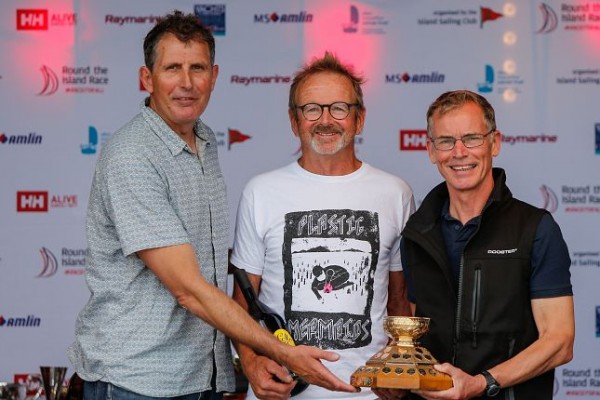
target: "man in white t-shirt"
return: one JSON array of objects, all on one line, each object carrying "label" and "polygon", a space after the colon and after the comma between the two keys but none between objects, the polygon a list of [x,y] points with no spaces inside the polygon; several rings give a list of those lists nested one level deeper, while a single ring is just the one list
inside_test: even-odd
[{"label": "man in white t-shirt", "polygon": [[[362,79],[329,52],[296,73],[290,90],[289,115],[293,132],[300,139],[302,154],[298,160],[282,168],[254,177],[243,191],[239,207],[231,263],[246,271],[261,300],[286,320],[288,329],[297,344],[309,344],[337,352],[341,356],[337,363],[325,363],[339,378],[349,382],[351,374],[387,343],[388,339],[383,330],[383,318],[387,315],[410,315],[404,292],[404,280],[399,252],[400,234],[414,207],[413,191],[402,179],[372,167],[356,158],[354,138],[362,132],[366,113],[361,89]],[[237,349],[251,388],[248,398],[284,399],[289,397],[295,383],[278,383],[276,376],[285,372],[278,364],[237,343]],[[352,394],[330,392],[316,386],[310,386],[294,399],[352,398],[376,399],[376,395],[367,389]],[[247,303],[236,285],[233,297],[245,307]]]}]

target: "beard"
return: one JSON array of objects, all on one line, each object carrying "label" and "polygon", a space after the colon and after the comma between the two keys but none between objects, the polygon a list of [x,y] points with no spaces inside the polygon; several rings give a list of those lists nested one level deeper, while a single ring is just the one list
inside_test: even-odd
[{"label": "beard", "polygon": [[336,153],[348,145],[349,141],[348,136],[343,129],[331,124],[316,124],[310,131],[311,137],[310,142],[310,146],[315,153],[322,155],[331,155]]}]

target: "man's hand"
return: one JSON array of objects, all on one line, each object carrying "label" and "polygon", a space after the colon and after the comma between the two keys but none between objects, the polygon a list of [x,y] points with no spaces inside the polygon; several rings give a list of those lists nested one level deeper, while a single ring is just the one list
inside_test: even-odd
[{"label": "man's hand", "polygon": [[450,400],[465,400],[482,395],[486,385],[485,378],[481,375],[472,376],[460,369],[455,367],[448,363],[446,363],[439,365],[434,365],[435,369],[451,376],[453,381],[453,387],[449,389],[440,391],[413,391],[426,399],[433,400],[443,399]]},{"label": "man's hand", "polygon": [[339,360],[339,355],[333,352],[325,351],[315,347],[302,345],[293,347],[285,345],[285,353],[282,357],[283,363],[292,371],[308,383],[320,386],[329,390],[348,392],[358,392],[358,389],[343,381],[337,377],[322,364],[320,360],[335,361]]},{"label": "man's hand", "polygon": [[254,393],[258,399],[269,400],[280,400],[289,399],[291,390],[295,387],[296,382],[292,380],[290,374],[286,369],[267,357],[261,356],[251,352],[248,352],[245,358],[241,358],[242,367],[247,378]]}]

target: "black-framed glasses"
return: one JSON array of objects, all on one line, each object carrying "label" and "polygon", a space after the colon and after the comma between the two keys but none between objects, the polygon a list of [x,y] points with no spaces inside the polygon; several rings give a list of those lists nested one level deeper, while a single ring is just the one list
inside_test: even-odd
[{"label": "black-framed glasses", "polygon": [[493,129],[488,132],[484,134],[478,134],[472,133],[466,134],[459,138],[455,138],[451,136],[443,136],[436,138],[429,138],[436,150],[443,151],[449,151],[453,149],[457,141],[461,141],[466,148],[472,148],[481,146],[484,142],[486,137],[496,131]]},{"label": "black-framed glasses", "polygon": [[294,107],[300,109],[305,119],[309,121],[315,121],[319,119],[322,115],[324,108],[328,108],[330,114],[334,119],[338,120],[342,120],[346,118],[349,114],[351,107],[360,105],[357,103],[336,102],[328,104],[309,103],[299,106]]}]

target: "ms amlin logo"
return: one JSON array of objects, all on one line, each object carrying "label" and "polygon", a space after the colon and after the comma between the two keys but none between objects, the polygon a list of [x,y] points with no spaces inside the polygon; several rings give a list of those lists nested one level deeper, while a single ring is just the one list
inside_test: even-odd
[{"label": "ms amlin logo", "polygon": [[41,318],[37,317],[34,315],[30,315],[18,317],[5,316],[0,313],[0,327],[39,327],[41,324]]}]

